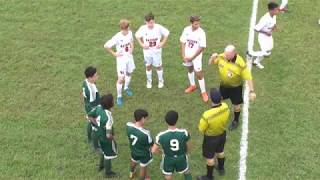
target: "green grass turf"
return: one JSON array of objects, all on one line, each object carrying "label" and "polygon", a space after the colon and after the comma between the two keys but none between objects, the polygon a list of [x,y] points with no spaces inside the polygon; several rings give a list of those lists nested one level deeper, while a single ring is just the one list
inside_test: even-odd
[{"label": "green grass turf", "polygon": [[[163,51],[164,74],[166,87],[162,90],[145,88],[145,73],[141,48],[136,44],[134,55],[137,68],[134,73],[131,86],[135,93],[134,97],[124,99],[125,103],[124,108],[114,108],[115,129],[119,146],[119,158],[112,162],[114,170],[122,174],[121,179],[127,179],[129,167],[128,143],[124,130],[125,123],[131,120],[133,111],[137,108],[146,108],[151,116],[146,128],[150,129],[153,135],[166,128],[163,118],[166,111],[174,109],[180,113],[179,126],[188,129],[192,136],[193,147],[190,157],[190,167],[194,176],[205,173],[205,163],[201,156],[201,148],[202,138],[197,129],[197,123],[202,112],[209,108],[209,104],[202,103],[197,92],[186,96],[183,92],[188,83],[185,69],[181,64],[179,53],[179,37],[183,29],[188,23],[187,17],[192,14],[202,15],[202,26],[207,34],[207,47],[203,60],[207,88],[215,87],[219,84],[216,67],[208,67],[205,62],[213,51],[221,52],[226,44],[233,42],[243,56],[247,46],[248,28],[252,2],[236,0],[220,1],[216,0],[194,1],[179,0],[175,1],[127,1],[123,0],[115,1],[53,1],[10,1],[0,0],[0,65],[1,69],[0,78],[1,105],[0,110],[0,145],[1,149],[0,164],[0,179],[102,179],[102,174],[96,171],[95,166],[98,160],[86,142],[84,112],[80,94],[84,68],[90,64],[98,67],[100,78],[97,83],[100,93],[115,92],[116,75],[115,70],[115,59],[105,52],[102,45],[118,31],[118,22],[120,18],[127,18],[132,21],[132,29],[134,33],[143,22],[143,14],[152,11],[156,16],[156,22],[166,26],[171,32],[168,43]],[[275,48],[271,57],[264,61],[266,68],[262,71],[253,69],[258,99],[250,106],[248,166],[248,179],[319,179],[319,125],[318,121],[320,100],[319,91],[319,27],[317,23],[319,16],[317,9],[320,5],[318,0],[289,2],[289,13],[278,15],[279,32],[274,33]],[[229,134],[226,146],[226,177],[216,179],[236,179],[238,174],[239,148],[241,128]],[[161,173],[159,169],[160,157],[156,156],[150,167],[151,179],[161,179]],[[259,3],[259,18],[264,12],[263,5],[268,2],[264,0]],[[182,175],[176,175],[177,179],[182,179]]]}]

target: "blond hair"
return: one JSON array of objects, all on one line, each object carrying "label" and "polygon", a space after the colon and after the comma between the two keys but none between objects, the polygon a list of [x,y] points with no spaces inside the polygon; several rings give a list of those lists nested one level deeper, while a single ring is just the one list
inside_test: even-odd
[{"label": "blond hair", "polygon": [[120,29],[123,30],[127,30],[128,29],[130,25],[130,21],[126,19],[121,19],[119,23]]}]

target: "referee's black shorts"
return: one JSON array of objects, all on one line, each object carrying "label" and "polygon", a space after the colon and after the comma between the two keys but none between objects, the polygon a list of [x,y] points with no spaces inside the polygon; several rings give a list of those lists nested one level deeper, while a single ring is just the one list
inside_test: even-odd
[{"label": "referee's black shorts", "polygon": [[232,103],[232,104],[237,105],[241,104],[243,103],[242,90],[242,85],[235,87],[228,87],[221,85],[220,86],[220,92],[224,100],[225,99],[230,99]]},{"label": "referee's black shorts", "polygon": [[224,147],[226,140],[226,132],[224,132],[224,133],[218,136],[207,136],[205,135],[203,140],[202,149],[203,152],[202,153],[204,158],[210,159],[214,158],[215,153],[220,153],[224,151]]}]

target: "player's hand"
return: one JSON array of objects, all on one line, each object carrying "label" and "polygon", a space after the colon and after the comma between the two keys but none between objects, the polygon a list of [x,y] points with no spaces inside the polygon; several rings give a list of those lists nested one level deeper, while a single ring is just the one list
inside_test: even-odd
[{"label": "player's hand", "polygon": [[254,101],[256,98],[256,93],[254,91],[250,91],[249,94],[249,100]]},{"label": "player's hand", "polygon": [[189,57],[185,57],[183,58],[184,62],[189,62],[193,60],[193,59]]},{"label": "player's hand", "polygon": [[143,45],[142,48],[145,49],[149,49],[149,46],[147,45]]},{"label": "player's hand", "polygon": [[160,42],[156,47],[158,49],[162,48],[163,47],[163,43]]},{"label": "player's hand", "polygon": [[208,62],[208,65],[211,65],[214,60],[218,57],[218,54],[217,53],[213,53],[210,58]]},{"label": "player's hand", "polygon": [[115,57],[119,57],[123,56],[123,54],[119,52],[117,52],[112,55]]}]

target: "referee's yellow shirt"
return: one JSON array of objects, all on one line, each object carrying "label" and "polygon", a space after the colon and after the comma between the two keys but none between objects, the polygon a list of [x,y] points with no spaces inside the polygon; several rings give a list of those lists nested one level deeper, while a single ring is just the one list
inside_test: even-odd
[{"label": "referee's yellow shirt", "polygon": [[217,136],[223,134],[227,127],[228,122],[230,114],[230,111],[228,105],[225,103],[221,103],[221,105],[217,107],[211,108],[211,109],[204,112],[200,120],[199,125],[199,131],[203,134],[207,135],[208,136]]},{"label": "referee's yellow shirt", "polygon": [[235,62],[230,62],[224,58],[224,53],[218,55],[218,59],[214,63],[218,65],[219,73],[221,81],[221,85],[228,87],[236,87],[242,85],[243,80],[252,80],[252,76],[251,73],[247,67],[245,62],[241,56],[237,55]]}]

